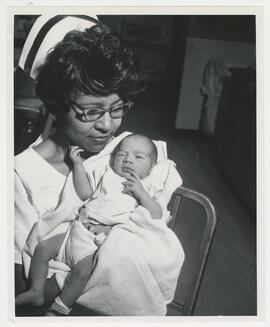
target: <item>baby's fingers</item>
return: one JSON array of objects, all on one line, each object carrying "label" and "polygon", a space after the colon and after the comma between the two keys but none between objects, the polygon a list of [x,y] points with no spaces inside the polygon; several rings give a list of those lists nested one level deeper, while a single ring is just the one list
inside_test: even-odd
[{"label": "baby's fingers", "polygon": [[132,171],[129,172],[129,173],[133,180],[134,179],[139,179],[139,177],[136,172]]},{"label": "baby's fingers", "polygon": [[70,150],[70,155],[73,156],[80,156],[80,153],[84,151],[84,150],[78,147],[75,148],[75,147]]},{"label": "baby's fingers", "polygon": [[130,187],[135,184],[131,181],[126,181],[121,184],[125,187]]},{"label": "baby's fingers", "polygon": [[82,151],[84,150],[79,147],[80,146],[75,146],[71,145],[70,147],[69,145],[69,151],[72,152],[79,150]]},{"label": "baby's fingers", "polygon": [[74,150],[73,154],[79,156],[81,152],[85,151],[82,149],[77,149],[75,150]]},{"label": "baby's fingers", "polygon": [[129,173],[127,175],[126,173],[125,179],[130,182],[135,182],[137,180],[136,177],[135,177]]}]

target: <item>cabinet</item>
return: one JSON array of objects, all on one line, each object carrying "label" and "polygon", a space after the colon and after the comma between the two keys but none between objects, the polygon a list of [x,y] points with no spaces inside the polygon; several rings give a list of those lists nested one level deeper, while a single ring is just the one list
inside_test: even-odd
[{"label": "cabinet", "polygon": [[172,30],[172,17],[166,16],[146,16],[135,19],[136,15],[132,17],[125,17],[122,22],[122,38],[126,44],[131,46],[140,58],[145,72],[147,73],[151,82],[155,82],[167,86],[169,82],[170,65]]},{"label": "cabinet", "polygon": [[45,109],[42,102],[37,98],[16,98],[14,102],[14,142],[15,150],[14,148],[15,155],[19,153],[24,150],[27,146],[36,140],[42,131],[45,123],[46,114]]},{"label": "cabinet", "polygon": [[173,20],[173,16],[163,15],[107,15],[98,17],[104,23],[111,27],[120,37],[124,41],[125,45],[129,46],[136,54],[139,57],[144,70],[148,75],[150,82],[158,84],[166,87],[169,83],[170,73],[171,68],[170,63],[172,52]]},{"label": "cabinet", "polygon": [[220,100],[216,125],[217,155],[218,165],[226,178],[240,196],[242,200],[254,216],[256,209],[256,71],[252,69],[232,69],[232,76],[225,81],[223,91]]}]

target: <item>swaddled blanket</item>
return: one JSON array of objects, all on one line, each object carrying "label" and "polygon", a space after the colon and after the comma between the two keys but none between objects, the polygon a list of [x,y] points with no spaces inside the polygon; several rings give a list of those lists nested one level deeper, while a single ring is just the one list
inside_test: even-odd
[{"label": "swaddled blanket", "polygon": [[[147,210],[139,206],[130,216],[128,221],[114,227],[103,244],[98,250],[95,261],[95,266],[85,291],[77,302],[88,307],[107,315],[164,315],[166,311],[166,304],[171,301],[176,288],[177,280],[184,258],[182,247],[174,233],[166,225],[165,220],[153,220]],[[27,275],[28,273],[30,261],[36,245],[39,240],[67,230],[76,214],[76,208],[82,204],[79,200],[73,201],[74,192],[71,174],[69,175],[63,193],[61,205],[44,219],[34,226],[23,252],[23,259]],[[167,172],[164,188],[164,193],[161,197],[166,205],[173,191],[181,185],[181,177],[172,169]],[[50,261],[50,272],[56,272],[56,279],[60,287],[62,287],[66,276],[71,269],[60,261]],[[166,149],[163,142],[156,142],[159,154],[159,160],[166,158]]]},{"label": "swaddled blanket", "polygon": [[103,245],[99,248],[97,258],[97,264],[90,278],[86,288],[86,292],[78,299],[78,303],[109,315],[166,315],[166,306],[173,298],[179,273],[184,259],[184,254],[180,243],[175,235],[166,225],[164,221],[158,220],[153,220],[147,210],[140,206],[130,215],[130,219],[124,224],[116,225],[112,230]]},{"label": "swaddled blanket", "polygon": [[[129,218],[129,213],[135,209],[138,205],[137,200],[133,196],[123,192],[124,188],[123,183],[126,179],[115,173],[112,168],[107,166],[105,167],[99,167],[94,170],[93,174],[88,174],[94,191],[89,201],[85,205],[86,220],[89,219],[93,224],[100,223],[108,225],[112,225],[124,222]],[[166,220],[170,218],[167,208],[167,204],[163,196],[163,191],[168,178],[168,174],[178,176],[175,165],[171,160],[163,159],[156,164],[149,175],[140,180],[142,184],[149,196],[159,203],[163,211],[163,216],[162,218]]]}]

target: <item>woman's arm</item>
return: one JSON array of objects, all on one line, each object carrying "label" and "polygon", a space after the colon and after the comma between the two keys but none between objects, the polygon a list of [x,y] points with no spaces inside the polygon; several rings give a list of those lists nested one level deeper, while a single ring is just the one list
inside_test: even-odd
[{"label": "woman's arm", "polygon": [[162,209],[158,202],[151,198],[144,188],[139,178],[136,174],[132,172],[126,176],[127,181],[123,183],[124,187],[125,187],[124,192],[127,193],[132,193],[141,205],[149,211],[153,219],[161,219],[162,217]]},{"label": "woman's arm", "polygon": [[91,197],[93,190],[90,184],[87,174],[83,165],[83,162],[81,157],[80,156],[80,152],[83,151],[83,150],[76,146],[72,146],[70,150],[70,159],[72,160],[73,164],[73,181],[76,192],[80,199],[84,201]]}]

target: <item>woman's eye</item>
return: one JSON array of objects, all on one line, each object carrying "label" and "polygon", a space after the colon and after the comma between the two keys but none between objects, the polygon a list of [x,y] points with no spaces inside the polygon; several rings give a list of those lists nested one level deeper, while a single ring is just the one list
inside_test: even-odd
[{"label": "woman's eye", "polygon": [[121,106],[119,106],[112,109],[113,114],[114,113],[121,112],[123,111],[123,107]]},{"label": "woman's eye", "polygon": [[103,111],[96,109],[87,109],[85,110],[86,114],[87,115],[91,115],[89,116],[93,115],[96,115],[101,114],[99,113]]},{"label": "woman's eye", "polygon": [[140,156],[136,156],[137,159],[144,159],[144,157]]}]

